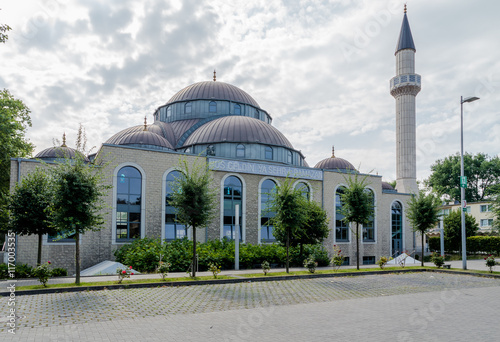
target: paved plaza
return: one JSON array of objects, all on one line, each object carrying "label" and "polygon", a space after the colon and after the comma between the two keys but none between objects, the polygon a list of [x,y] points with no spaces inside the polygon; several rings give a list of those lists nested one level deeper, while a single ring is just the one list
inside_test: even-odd
[{"label": "paved plaza", "polygon": [[[5,320],[0,323],[0,340],[7,341],[136,341],[140,339],[147,341],[278,341],[386,341],[390,340],[405,341],[493,341],[500,336],[498,317],[500,305],[500,279],[427,272],[416,273],[386,274],[353,277],[323,278],[229,284],[95,291],[16,296],[17,330],[15,335],[8,333]],[[6,296],[0,299],[2,319],[6,316],[8,308]]]}]

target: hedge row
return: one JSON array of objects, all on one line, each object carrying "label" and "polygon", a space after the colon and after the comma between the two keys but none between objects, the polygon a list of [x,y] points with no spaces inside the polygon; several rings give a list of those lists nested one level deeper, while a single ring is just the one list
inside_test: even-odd
[{"label": "hedge row", "polygon": [[[491,254],[500,255],[500,236],[473,236],[467,238],[467,244],[466,246],[467,252],[472,254],[479,253],[484,253]],[[440,251],[440,237],[431,237],[429,240],[429,247],[431,251]],[[447,253],[456,252],[460,249],[455,246],[451,246],[449,240],[445,238],[445,252]]]},{"label": "hedge row", "polygon": [[[162,244],[160,239],[145,238],[138,240],[115,251],[116,261],[142,272],[154,272],[160,260],[160,255],[163,261],[171,262],[170,272],[185,272],[189,269],[192,259],[192,242],[185,238],[176,240]],[[240,268],[245,269],[258,268],[264,260],[275,266],[284,266],[286,258],[286,249],[276,244],[254,245],[241,243],[239,248]],[[235,242],[223,240],[213,240],[197,244],[198,264],[199,271],[207,271],[209,263],[218,263],[222,269],[234,269]],[[298,247],[290,248],[291,266],[303,266],[303,260],[312,254],[320,266],[327,266],[329,262],[328,252],[320,245],[304,245],[302,256]]]},{"label": "hedge row", "polygon": [[[20,279],[34,277],[34,267],[27,264],[17,264],[14,270],[14,274],[16,279]],[[5,279],[9,278],[8,268],[8,264],[0,264],[0,279]],[[67,270],[63,268],[53,268],[51,277],[67,276]]]}]

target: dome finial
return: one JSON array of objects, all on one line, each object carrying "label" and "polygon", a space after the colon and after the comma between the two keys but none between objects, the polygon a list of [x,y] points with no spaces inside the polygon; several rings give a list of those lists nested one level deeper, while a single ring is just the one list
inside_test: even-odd
[{"label": "dome finial", "polygon": [[406,15],[407,11],[407,6],[405,2],[404,7],[404,12]]},{"label": "dome finial", "polygon": [[65,133],[63,133],[63,137],[62,139],[63,143],[62,143],[61,147],[67,147],[66,144],[66,137]]},{"label": "dome finial", "polygon": [[147,131],[147,118],[145,115],[144,120],[144,127],[143,131]]},{"label": "dome finial", "polygon": [[335,158],[334,151],[334,145],[332,145],[332,158]]},{"label": "dome finial", "polygon": [[213,80],[215,83],[216,79],[216,71],[214,68],[213,76]]}]

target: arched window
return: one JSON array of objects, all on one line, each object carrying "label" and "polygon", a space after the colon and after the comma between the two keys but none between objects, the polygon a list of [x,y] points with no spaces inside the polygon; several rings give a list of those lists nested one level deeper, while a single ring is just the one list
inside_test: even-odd
[{"label": "arched window", "polygon": [[295,189],[299,190],[302,194],[302,196],[309,200],[310,200],[310,190],[309,186],[305,183],[304,182],[300,182],[296,184]]},{"label": "arched window", "polygon": [[141,234],[141,206],[142,184],[142,177],[139,171],[135,167],[126,166],[119,170],[117,178],[117,201],[116,224],[116,242],[125,242],[140,238]]},{"label": "arched window", "polygon": [[172,114],[172,110],[171,106],[168,106],[167,109],[167,118],[171,116]]},{"label": "arched window", "polygon": [[242,230],[242,224],[243,220],[242,215],[242,196],[243,188],[242,183],[240,179],[234,176],[230,176],[225,180],[223,189],[224,193],[223,226],[223,237],[234,241],[235,235],[235,205],[239,203],[240,231],[240,241],[244,240],[243,239]]},{"label": "arched window", "polygon": [[365,189],[370,195],[372,201],[373,207],[372,215],[371,215],[368,223],[363,225],[363,241],[366,242],[374,242],[375,240],[374,218],[375,216],[375,196],[372,190],[370,189]]},{"label": "arched window", "polygon": [[187,236],[187,229],[185,225],[179,223],[177,219],[177,211],[174,207],[169,204],[170,199],[171,200],[175,182],[182,176],[181,172],[177,171],[173,171],[167,174],[166,181],[166,186],[165,209],[165,239],[169,241],[171,240],[183,238]]},{"label": "arched window", "polygon": [[270,146],[266,146],[265,149],[265,159],[268,160],[273,160],[273,150]]},{"label": "arched window", "polygon": [[397,201],[393,203],[391,210],[391,234],[392,256],[395,257],[399,256],[402,252],[403,248],[402,240],[403,242],[402,229],[402,218],[403,216],[401,203]]},{"label": "arched window", "polygon": [[291,151],[287,151],[287,162],[288,164],[292,164],[293,162],[293,156]]},{"label": "arched window", "polygon": [[341,211],[343,204],[340,196],[344,193],[344,187],[340,187],[336,189],[335,204],[335,234],[336,242],[349,242],[349,228],[348,224],[343,221],[344,215],[342,215]]},{"label": "arched window", "polygon": [[237,104],[235,104],[234,107],[234,114],[237,115],[241,115],[241,106]]},{"label": "arched window", "polygon": [[212,113],[216,113],[217,111],[217,105],[215,101],[211,101],[209,104],[209,112]]},{"label": "arched window", "polygon": [[207,145],[206,154],[208,156],[215,156],[216,154],[215,150],[215,146],[213,145],[209,145],[208,147]]},{"label": "arched window", "polygon": [[185,105],[185,114],[190,114],[192,111],[192,104],[191,102],[187,102]]},{"label": "arched window", "polygon": [[241,144],[238,144],[236,148],[236,157],[239,158],[244,158],[245,156],[245,146]]},{"label": "arched window", "polygon": [[269,221],[277,213],[269,211],[269,207],[272,199],[272,194],[276,188],[276,183],[268,178],[262,183],[261,188],[261,242],[266,243],[277,241],[276,240],[273,234],[273,227]]}]

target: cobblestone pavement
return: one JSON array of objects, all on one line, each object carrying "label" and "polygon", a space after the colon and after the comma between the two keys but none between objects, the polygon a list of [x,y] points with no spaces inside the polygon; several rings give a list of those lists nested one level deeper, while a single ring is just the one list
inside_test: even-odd
[{"label": "cobblestone pavement", "polygon": [[[263,323],[278,314],[286,316],[296,312],[294,316],[287,318],[298,322],[289,332],[307,330],[307,322],[317,316],[316,308],[329,311],[333,304],[351,308],[347,303],[355,303],[361,310],[350,314],[362,316],[371,310],[375,314],[381,304],[365,304],[377,299],[392,302],[402,296],[429,294],[421,298],[428,299],[440,295],[429,305],[430,314],[443,311],[441,307],[456,304],[456,297],[465,298],[470,291],[481,291],[484,302],[478,313],[485,312],[486,307],[496,301],[495,310],[500,306],[500,280],[462,275],[434,273],[411,273],[332,278],[325,278],[278,281],[141,289],[113,290],[21,296],[16,297],[17,328],[16,335],[8,334],[5,321],[8,311],[8,298],[0,298],[0,340],[42,341],[79,341],[88,340],[97,341],[136,340],[141,337],[150,340],[244,340],[250,331],[256,333],[249,322]],[[397,307],[383,314],[386,320],[403,317],[409,326],[414,320],[426,325],[438,318],[427,319],[418,315],[413,319],[406,318],[405,307]],[[236,328],[246,321],[247,332],[235,330],[230,335],[227,323],[245,315],[254,315],[254,318],[242,318],[241,322],[234,322]],[[286,335],[287,331],[285,326],[280,336],[275,333],[261,336],[265,340],[278,339]],[[305,304],[304,312],[311,311],[309,316],[296,311]],[[396,340],[410,341],[410,336],[404,335]],[[496,293],[490,300],[484,293]],[[384,318],[370,315],[376,321]],[[362,309],[363,305],[373,305],[368,309]],[[498,324],[494,323],[494,328],[499,333]],[[469,315],[463,313],[464,323]],[[209,324],[218,331],[215,335],[209,335],[215,332]],[[483,341],[475,336],[474,341]],[[355,325],[351,325],[350,329],[355,329]],[[325,317],[318,317],[319,321]]]}]

